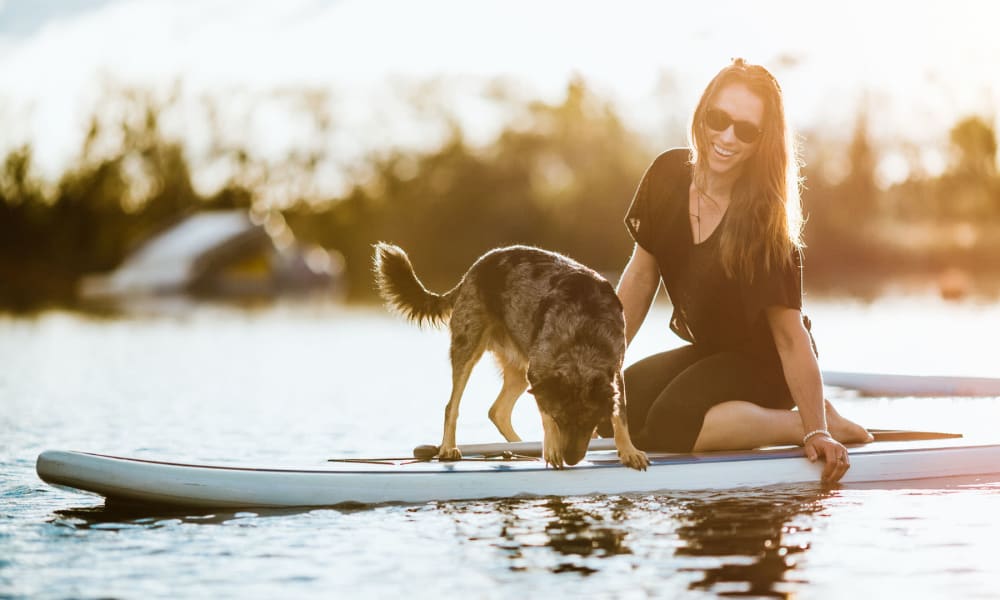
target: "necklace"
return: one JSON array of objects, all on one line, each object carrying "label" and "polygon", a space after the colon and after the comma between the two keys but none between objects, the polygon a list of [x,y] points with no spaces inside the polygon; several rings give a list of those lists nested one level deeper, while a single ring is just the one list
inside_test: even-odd
[{"label": "necklace", "polygon": [[696,212],[693,214],[689,213],[689,216],[694,217],[697,223],[697,238],[696,243],[701,244],[703,241],[701,227],[701,221],[700,210],[703,197],[709,201],[714,205],[716,210],[720,211],[718,203],[709,195],[702,190],[699,186],[695,185],[696,195]]}]

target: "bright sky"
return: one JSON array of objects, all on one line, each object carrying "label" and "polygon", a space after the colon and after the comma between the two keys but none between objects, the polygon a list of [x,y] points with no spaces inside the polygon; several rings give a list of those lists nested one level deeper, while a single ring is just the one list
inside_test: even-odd
[{"label": "bright sky", "polygon": [[[662,114],[666,94],[688,111],[711,76],[734,55],[771,67],[784,88],[790,117],[797,129],[816,129],[842,137],[848,135],[862,96],[873,103],[875,133],[942,147],[948,127],[964,115],[979,114],[995,121],[1000,95],[999,2],[963,0],[936,2],[849,0],[831,2],[714,0],[710,2],[459,0],[205,0],[0,0],[0,151],[31,139],[43,172],[55,175],[77,154],[86,119],[98,104],[103,80],[165,89],[180,80],[185,98],[194,104],[203,93],[222,99],[223,108],[242,111],[241,96],[303,85],[329,91],[337,121],[335,147],[345,155],[398,143],[418,144],[432,137],[392,91],[404,82],[443,77],[454,85],[443,99],[457,110],[475,138],[486,139],[500,123],[481,104],[482,83],[498,75],[516,84],[522,95],[557,101],[571,76],[579,74],[618,105],[633,126],[655,135],[668,122],[688,116]],[[305,134],[278,114],[257,111],[248,126],[236,126],[256,145],[278,154]],[[198,135],[189,124],[186,134],[197,145]]]}]

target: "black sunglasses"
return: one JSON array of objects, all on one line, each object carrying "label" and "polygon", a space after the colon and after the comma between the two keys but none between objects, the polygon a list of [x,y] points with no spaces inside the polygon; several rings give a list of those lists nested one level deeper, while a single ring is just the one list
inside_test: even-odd
[{"label": "black sunglasses", "polygon": [[737,138],[746,144],[753,143],[760,136],[761,130],[755,125],[749,121],[735,120],[726,112],[715,108],[709,108],[706,112],[706,116],[705,121],[708,127],[715,131],[721,132],[727,130],[732,124],[734,127],[734,132]]}]

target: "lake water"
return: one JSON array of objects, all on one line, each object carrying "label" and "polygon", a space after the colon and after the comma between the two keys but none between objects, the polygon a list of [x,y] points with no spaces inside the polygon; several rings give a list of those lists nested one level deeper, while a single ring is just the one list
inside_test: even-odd
[{"label": "lake water", "polygon": [[[1000,523],[1000,476],[873,488],[806,485],[755,490],[433,503],[345,510],[128,512],[103,507],[102,499],[49,487],[36,478],[33,461],[42,449],[61,448],[158,458],[234,462],[296,463],[332,456],[398,455],[421,443],[437,443],[450,380],[445,332],[419,329],[377,309],[315,305],[280,305],[252,310],[204,306],[158,315],[99,318],[55,311],[30,318],[0,317],[0,598],[133,597],[471,597],[475,598],[797,596],[813,598],[872,597],[1000,597]],[[813,301],[811,308],[823,369],[999,376],[1000,308],[990,304],[948,304],[926,299],[888,299],[869,304]],[[842,412],[871,427],[951,430],[997,438],[1000,398],[859,398],[831,391]],[[492,367],[482,364],[472,376],[459,425],[459,442],[499,440],[485,413],[500,384]],[[657,307],[629,352],[629,361],[676,343],[667,332],[668,308]],[[515,409],[514,424],[524,439],[540,439],[542,428],[529,398]]]}]

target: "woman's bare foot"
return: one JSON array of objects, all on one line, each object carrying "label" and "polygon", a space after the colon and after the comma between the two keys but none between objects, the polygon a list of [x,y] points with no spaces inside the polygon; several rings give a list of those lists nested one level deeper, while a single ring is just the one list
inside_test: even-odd
[{"label": "woman's bare foot", "polygon": [[842,444],[861,443],[867,443],[873,441],[873,436],[862,426],[847,419],[838,413],[829,401],[825,399],[825,405],[828,429],[833,437]]}]

